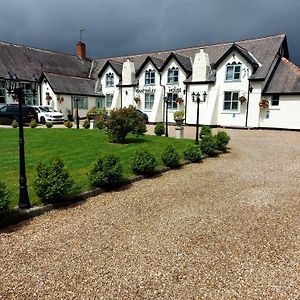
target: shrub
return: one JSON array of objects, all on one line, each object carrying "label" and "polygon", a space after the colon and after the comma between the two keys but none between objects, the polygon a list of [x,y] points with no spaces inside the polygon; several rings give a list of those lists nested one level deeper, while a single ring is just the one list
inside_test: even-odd
[{"label": "shrub", "polygon": [[218,149],[217,137],[214,135],[208,135],[203,138],[200,145],[202,152],[208,155],[208,156],[212,156],[216,155],[216,152]]},{"label": "shrub", "polygon": [[184,152],[184,156],[185,160],[187,160],[191,162],[195,163],[200,161],[202,157],[202,153],[199,145],[190,145]]},{"label": "shrub", "polygon": [[34,119],[32,119],[30,123],[30,127],[32,128],[36,128],[37,126],[38,125],[36,120]]},{"label": "shrub", "polygon": [[165,150],[163,154],[162,155],[162,160],[165,166],[172,168],[176,168],[180,166],[180,157],[178,153],[174,147],[175,146],[169,145],[168,145]]},{"label": "shrub", "polygon": [[157,123],[155,127],[154,132],[156,135],[161,136],[165,134],[165,127],[163,123]]},{"label": "shrub", "polygon": [[141,115],[137,111],[133,106],[129,106],[128,108],[124,108],[114,109],[111,111],[106,124],[107,129],[110,141],[118,143],[124,143],[126,137],[128,133],[132,133],[138,135],[142,134],[146,132],[146,128],[145,121]]},{"label": "shrub", "polygon": [[73,185],[73,181],[70,177],[68,169],[64,165],[62,159],[57,157],[45,162],[39,162],[36,168],[37,176],[34,180],[34,188],[37,194],[44,203],[49,203],[57,201],[63,198],[71,189]]},{"label": "shrub", "polygon": [[139,148],[141,149],[136,150],[132,156],[131,159],[131,167],[132,171],[136,174],[140,174],[144,175],[151,174],[153,173],[157,164],[157,162],[153,154],[151,154],[148,150],[144,148]]},{"label": "shrub", "polygon": [[226,150],[226,148],[230,140],[230,136],[224,131],[219,131],[216,135],[217,140],[218,150],[221,151],[225,152]]},{"label": "shrub", "polygon": [[68,120],[64,122],[64,126],[68,128],[72,128],[73,126],[73,122],[72,122],[69,120]]},{"label": "shrub", "polygon": [[11,196],[4,182],[0,181],[0,213],[6,212],[8,210],[9,206],[9,204]]},{"label": "shrub", "polygon": [[105,154],[98,158],[98,160],[92,164],[91,169],[88,175],[91,186],[95,187],[110,188],[118,186],[122,184],[123,180],[123,169],[120,162],[120,158],[114,154],[110,153]]},{"label": "shrub", "polygon": [[103,116],[97,116],[95,120],[96,122],[95,121],[95,126],[100,130],[105,128],[105,117]]},{"label": "shrub", "polygon": [[13,120],[11,126],[13,127],[11,128],[15,128],[19,127],[18,121],[17,120]]},{"label": "shrub", "polygon": [[212,135],[212,131],[210,127],[210,126],[205,125],[203,126],[202,127],[199,135],[200,139],[202,139],[208,136],[211,136]]},{"label": "shrub", "polygon": [[85,120],[83,124],[83,126],[85,129],[89,129],[90,128],[90,124],[89,120]]},{"label": "shrub", "polygon": [[53,126],[54,125],[50,122],[46,122],[45,124],[47,128],[52,128]]}]

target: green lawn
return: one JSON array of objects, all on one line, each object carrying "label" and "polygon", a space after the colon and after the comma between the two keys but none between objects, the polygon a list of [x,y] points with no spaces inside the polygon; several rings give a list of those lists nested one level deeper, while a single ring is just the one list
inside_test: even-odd
[{"label": "green lawn", "polygon": [[[100,153],[111,152],[118,154],[121,158],[126,178],[133,176],[129,163],[131,155],[136,148],[142,145],[147,147],[155,156],[158,160],[158,168],[162,167],[161,155],[167,144],[173,144],[183,158],[183,152],[188,145],[194,142],[191,140],[177,139],[146,135],[138,137],[128,135],[127,144],[115,144],[109,143],[105,132],[94,130],[53,128],[49,129],[37,128],[33,129],[29,128],[24,128],[25,140],[26,162],[27,179],[30,201],[33,206],[41,203],[34,191],[32,186],[33,180],[36,175],[35,167],[38,161],[43,161],[55,156],[60,156],[64,161],[76,183],[76,191],[81,192],[89,189],[89,184],[87,174],[91,163],[96,160]],[[13,195],[12,207],[17,205],[18,201],[19,158],[18,137],[18,129],[8,128],[0,128],[0,180],[4,181]]]}]

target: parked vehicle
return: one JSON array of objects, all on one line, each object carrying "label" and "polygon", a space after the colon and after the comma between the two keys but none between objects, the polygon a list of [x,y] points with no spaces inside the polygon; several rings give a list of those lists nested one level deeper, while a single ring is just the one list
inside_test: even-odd
[{"label": "parked vehicle", "polygon": [[[0,108],[0,124],[2,124],[11,125],[13,121],[14,120],[18,121],[19,117],[19,105],[17,104],[9,104]],[[29,124],[34,118],[37,122],[38,120],[38,115],[34,108],[30,106],[23,105],[22,107],[23,119],[23,123],[25,124]]]},{"label": "parked vehicle", "polygon": [[148,116],[147,114],[138,109],[137,108],[137,113],[141,116],[142,116],[145,121],[145,124],[148,124],[149,123]]},{"label": "parked vehicle", "polygon": [[46,122],[57,123],[63,123],[64,121],[64,116],[62,113],[58,112],[52,108],[48,106],[33,106],[33,107],[36,111],[38,115],[38,122],[42,124],[45,124]]}]

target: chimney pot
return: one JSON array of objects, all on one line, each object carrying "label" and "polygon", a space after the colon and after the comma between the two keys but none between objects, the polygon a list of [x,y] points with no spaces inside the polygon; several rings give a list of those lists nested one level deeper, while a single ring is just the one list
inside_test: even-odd
[{"label": "chimney pot", "polygon": [[84,43],[80,41],[79,41],[76,46],[76,52],[77,56],[78,56],[83,60],[87,59],[86,58],[86,48],[85,43]]}]

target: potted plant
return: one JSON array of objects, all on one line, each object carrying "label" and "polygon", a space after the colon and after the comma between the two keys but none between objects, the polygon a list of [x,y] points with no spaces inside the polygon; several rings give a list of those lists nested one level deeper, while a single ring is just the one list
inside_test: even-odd
[{"label": "potted plant", "polygon": [[245,96],[241,96],[240,95],[239,100],[241,104],[241,105],[247,101],[247,98]]},{"label": "potted plant", "polygon": [[58,95],[57,100],[59,103],[63,103],[64,101],[64,97],[60,96],[59,97]]},{"label": "potted plant", "polygon": [[177,126],[182,126],[184,119],[184,111],[177,111],[173,113],[173,116]]},{"label": "potted plant", "polygon": [[92,107],[88,112],[86,116],[88,120],[95,120],[98,114],[96,107]]},{"label": "potted plant", "polygon": [[265,109],[269,107],[269,101],[267,99],[263,98],[259,103],[260,108]]}]

